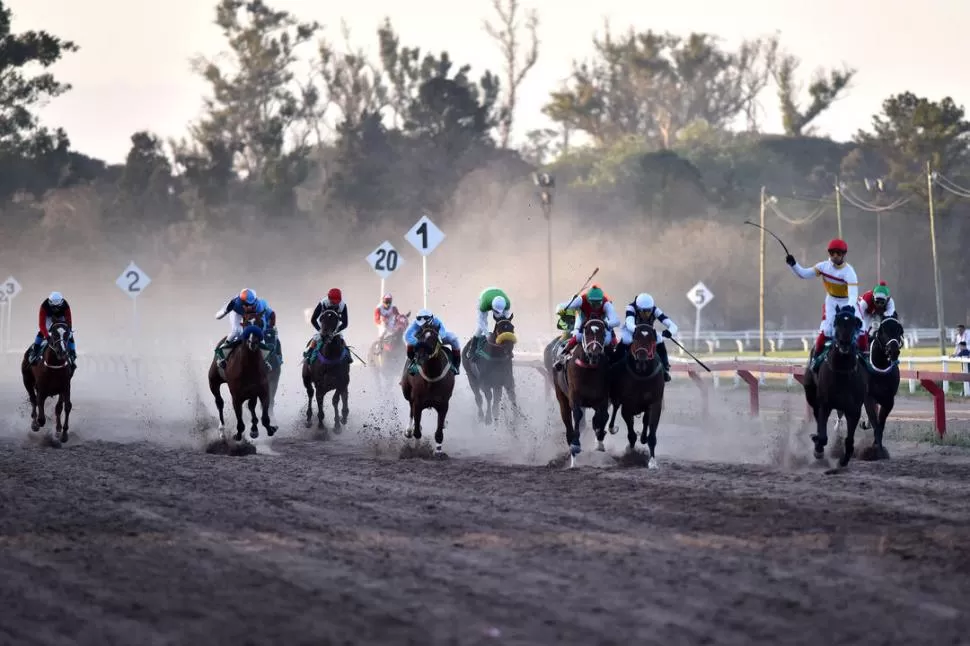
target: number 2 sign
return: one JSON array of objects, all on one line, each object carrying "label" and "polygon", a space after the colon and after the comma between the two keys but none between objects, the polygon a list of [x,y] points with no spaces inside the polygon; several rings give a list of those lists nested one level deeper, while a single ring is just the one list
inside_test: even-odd
[{"label": "number 2 sign", "polygon": [[150,277],[132,262],[122,273],[115,282],[118,287],[134,299],[151,283]]}]

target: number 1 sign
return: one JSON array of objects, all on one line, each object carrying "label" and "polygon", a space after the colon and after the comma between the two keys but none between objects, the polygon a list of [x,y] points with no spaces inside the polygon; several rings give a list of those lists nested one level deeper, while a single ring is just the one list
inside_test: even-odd
[{"label": "number 1 sign", "polygon": [[418,221],[408,232],[404,237],[422,254],[424,301],[424,307],[427,308],[428,281],[427,276],[427,256],[431,254],[444,239],[445,235],[430,219],[427,215],[423,215]]}]

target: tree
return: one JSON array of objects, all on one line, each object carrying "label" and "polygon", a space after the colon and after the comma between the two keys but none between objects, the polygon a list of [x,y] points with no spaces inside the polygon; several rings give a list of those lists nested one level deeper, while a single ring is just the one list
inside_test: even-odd
[{"label": "tree", "polygon": [[537,32],[539,22],[537,13],[533,10],[527,13],[525,28],[529,38],[529,45],[521,62],[519,61],[521,43],[519,39],[520,26],[517,15],[519,7],[518,0],[493,0],[492,5],[500,21],[497,27],[485,20],[483,25],[487,33],[498,43],[503,57],[506,88],[503,105],[504,114],[500,124],[499,144],[507,149],[513,123],[515,109],[517,105],[517,92],[529,71],[533,68],[538,59],[539,43]]},{"label": "tree", "polygon": [[161,142],[154,134],[141,130],[131,136],[132,146],[128,153],[119,186],[124,193],[132,197],[143,197],[157,200],[166,199],[172,188],[172,165],[162,150]]},{"label": "tree", "polygon": [[601,146],[631,134],[644,137],[659,148],[670,148],[683,128],[700,118],[716,128],[724,128],[741,114],[745,114],[767,83],[777,49],[777,39],[747,40],[734,53],[723,50],[714,36],[693,32],[686,39],[666,33],[628,31],[622,38],[614,39],[608,28],[603,38],[594,38],[596,57],[591,63],[575,64],[570,84],[553,94],[544,111],[551,119],[567,127],[585,132]]},{"label": "tree", "polygon": [[[319,27],[318,23],[301,23],[284,11],[273,10],[261,0],[220,0],[216,21],[228,43],[230,63],[225,65],[201,58],[195,60],[195,68],[210,85],[213,95],[205,100],[205,117],[191,128],[194,149],[180,151],[182,159],[200,172],[205,166],[222,167],[226,161],[220,157],[229,153],[232,157],[232,166],[250,180],[261,183],[271,191],[290,191],[301,180],[309,151],[307,143],[310,127],[308,123],[319,101],[319,92],[314,86],[298,87],[294,78],[293,68],[299,47],[310,40]],[[220,156],[205,162],[204,158],[213,154]]]},{"label": "tree", "polygon": [[813,120],[830,107],[848,87],[857,70],[845,67],[841,70],[831,70],[827,73],[821,69],[817,70],[808,90],[811,101],[807,107],[803,109],[798,105],[796,98],[798,91],[795,81],[795,75],[800,62],[794,55],[788,54],[781,56],[773,73],[777,86],[783,125],[786,135],[797,136],[811,133],[805,130]]},{"label": "tree", "polygon": [[911,190],[926,196],[925,163],[930,161],[934,169],[946,175],[970,164],[970,122],[966,118],[964,108],[957,105],[949,96],[937,102],[906,92],[888,98],[883,103],[882,112],[872,117],[872,132],[859,131],[855,139],[861,146],[874,152],[885,165],[887,177],[903,190]]},{"label": "tree", "polygon": [[322,77],[328,101],[340,111],[340,120],[346,128],[355,128],[372,115],[380,112],[388,103],[388,91],[386,81],[380,70],[369,61],[363,51],[351,48],[349,28],[344,23],[342,27],[346,51],[339,53],[327,42],[321,42],[319,48],[319,72]]}]

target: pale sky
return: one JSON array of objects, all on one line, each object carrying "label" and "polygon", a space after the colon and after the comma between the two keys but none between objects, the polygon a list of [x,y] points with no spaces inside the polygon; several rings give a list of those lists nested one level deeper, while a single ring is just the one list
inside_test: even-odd
[{"label": "pale sky", "polygon": [[[615,31],[630,27],[685,34],[696,31],[719,34],[728,44],[780,31],[783,47],[802,58],[805,81],[814,67],[848,64],[859,70],[850,93],[816,121],[822,133],[844,140],[861,127],[866,127],[886,96],[908,90],[935,100],[948,95],[970,108],[970,43],[965,34],[970,21],[970,3],[959,0],[925,0],[915,5],[909,0],[812,0],[803,4],[788,0],[682,0],[662,3],[639,0],[521,0],[522,7],[540,10],[540,60],[521,88],[514,139],[530,128],[547,125],[540,111],[548,96],[569,74],[572,59],[589,55],[591,38],[607,18]],[[190,71],[189,60],[195,54],[213,55],[225,47],[214,23],[214,0],[170,0],[164,3],[136,0],[6,0],[14,15],[13,31],[43,28],[82,47],[55,67],[56,74],[75,88],[40,111],[45,125],[65,127],[76,150],[112,162],[123,162],[133,132],[146,128],[167,138],[184,135],[187,123],[198,116],[206,86]],[[328,36],[339,38],[341,17],[349,24],[355,44],[376,51],[376,27],[388,15],[406,45],[450,53],[457,63],[470,63],[476,76],[486,67],[500,72],[499,51],[482,29],[482,19],[492,16],[491,0],[356,0],[347,4],[312,0],[268,0],[269,5],[324,24]],[[773,88],[761,99],[765,108],[764,129],[776,133],[781,128]]]}]

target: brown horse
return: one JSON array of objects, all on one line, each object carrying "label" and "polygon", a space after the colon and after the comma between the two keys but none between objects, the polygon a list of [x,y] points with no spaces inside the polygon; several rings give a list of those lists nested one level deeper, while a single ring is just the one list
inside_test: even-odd
[{"label": "brown horse", "polygon": [[[474,356],[475,339],[469,340],[465,345],[462,352],[463,359],[469,384],[473,392],[478,410],[478,419],[490,423],[498,418],[499,408],[503,390],[507,393],[514,409],[517,410],[512,354],[516,340],[514,325],[511,314],[508,318],[499,320],[495,323],[494,330],[486,336],[482,350],[485,356]],[[486,404],[485,410],[482,409],[483,393]]]},{"label": "brown horse", "polygon": [[[325,310],[321,317],[320,338],[310,355],[303,362],[302,377],[308,398],[308,404],[305,427],[309,428],[312,424],[314,389],[316,393],[318,423],[317,428],[324,429],[324,418],[323,399],[327,392],[334,390],[332,401],[334,411],[334,432],[340,434],[342,424],[346,424],[349,413],[348,398],[350,375],[350,368],[345,359],[345,354],[349,351],[342,337],[336,332],[340,321],[338,313],[332,310]],[[342,398],[343,408],[338,416],[338,404]],[[313,346],[313,338],[307,346]]]},{"label": "brown horse", "polygon": [[[25,353],[22,363],[22,379],[32,407],[32,431],[37,431],[46,424],[45,408],[46,400],[56,395],[58,399],[55,406],[56,432],[60,434],[58,440],[63,443],[68,441],[70,413],[72,409],[71,394],[71,380],[74,372],[69,360],[68,345],[71,333],[66,323],[56,322],[49,328],[49,338],[41,354],[41,359],[35,366],[29,363],[30,348]],[[62,410],[64,414],[63,426],[61,419]]]},{"label": "brown horse", "polygon": [[656,444],[656,434],[662,410],[665,383],[662,363],[657,353],[656,331],[652,325],[638,324],[634,330],[632,340],[625,357],[611,368],[610,388],[613,411],[609,424],[610,432],[616,433],[614,424],[618,410],[622,409],[622,417],[627,426],[629,447],[627,453],[633,453],[637,437],[634,428],[634,417],[643,413],[643,426],[640,436],[640,442],[647,445],[649,450],[648,468],[656,468],[655,450]]},{"label": "brown horse", "polygon": [[219,430],[225,429],[224,410],[224,402],[220,390],[223,383],[228,385],[234,412],[237,421],[236,428],[235,441],[240,441],[245,427],[243,419],[243,404],[247,402],[252,418],[250,437],[254,439],[258,437],[258,428],[256,410],[257,400],[260,405],[262,414],[259,419],[266,430],[268,436],[273,436],[278,429],[270,423],[270,371],[266,363],[269,352],[275,352],[275,347],[266,352],[262,342],[264,337],[262,327],[257,324],[244,321],[244,326],[241,343],[233,349],[227,360],[225,369],[220,369],[214,356],[211,363],[208,374],[209,385],[219,413]]},{"label": "brown horse", "polygon": [[405,344],[403,340],[403,334],[409,325],[410,311],[404,314],[397,314],[389,322],[388,328],[382,337],[372,343],[368,355],[368,364],[377,368],[383,373],[390,366],[400,365],[399,360],[404,357]]},{"label": "brown horse", "polygon": [[594,408],[593,427],[598,441],[597,450],[605,450],[603,443],[606,432],[605,428],[609,415],[608,411],[610,400],[608,376],[609,362],[606,356],[606,324],[601,319],[591,319],[583,325],[583,342],[566,361],[565,369],[555,372],[554,383],[562,420],[566,429],[566,439],[570,449],[570,466],[575,466],[575,456],[581,452],[580,431],[584,408]]},{"label": "brown horse", "polygon": [[410,403],[410,420],[405,436],[420,440],[422,436],[421,425],[422,414],[425,409],[434,408],[437,414],[437,426],[435,434],[435,455],[442,455],[443,431],[455,383],[455,379],[450,355],[442,345],[437,328],[432,321],[425,324],[419,328],[416,335],[417,339],[414,350],[414,362],[417,368],[416,374],[409,374],[409,364],[405,361],[405,369],[401,382],[402,392],[406,401]]}]

